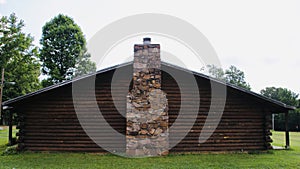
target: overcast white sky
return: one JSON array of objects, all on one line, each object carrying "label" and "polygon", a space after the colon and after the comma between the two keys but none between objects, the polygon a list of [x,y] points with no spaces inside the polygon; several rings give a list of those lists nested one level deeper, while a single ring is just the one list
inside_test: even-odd
[{"label": "overcast white sky", "polygon": [[[35,37],[35,44],[39,45],[39,40],[41,36],[42,26],[52,18],[60,13],[65,14],[73,18],[81,28],[88,41],[99,30],[110,23],[127,16],[144,13],[158,13],[171,15],[182,19],[190,23],[196,27],[206,36],[215,49],[223,67],[227,69],[230,65],[234,65],[245,72],[246,76],[246,81],[250,83],[253,91],[258,92],[262,89],[268,86],[285,87],[297,93],[300,93],[300,24],[300,1],[294,0],[253,0],[249,1],[235,0],[230,0],[224,1],[220,0],[204,1],[181,1],[153,0],[149,1],[135,0],[121,1],[113,0],[104,2],[81,0],[53,0],[49,1],[33,0],[19,1],[21,0],[0,0],[0,15],[7,15],[15,11],[16,15],[25,21],[26,26],[24,31]],[[128,52],[124,52],[127,58],[133,50],[130,48]],[[189,68],[196,70],[192,62]],[[185,57],[180,58],[183,60],[190,60]],[[140,42],[140,38],[133,40],[136,41]],[[185,63],[188,67],[190,63]]]}]

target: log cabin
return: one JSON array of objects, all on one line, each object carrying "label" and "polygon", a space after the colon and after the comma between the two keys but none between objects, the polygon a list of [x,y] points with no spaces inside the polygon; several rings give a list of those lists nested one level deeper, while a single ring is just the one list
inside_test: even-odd
[{"label": "log cabin", "polygon": [[[271,129],[272,125],[271,116],[275,113],[284,113],[286,117],[286,125],[288,120],[288,112],[294,109],[293,107],[236,86],[181,67],[160,61],[159,45],[146,42],[134,46],[134,61],[113,66],[75,79],[50,86],[29,94],[6,101],[1,105],[10,111],[10,130],[9,139],[12,144],[12,114],[17,113],[18,130],[17,137],[18,150],[33,151],[50,151],[93,152],[101,153],[112,152],[124,153],[135,156],[140,155],[159,155],[171,153],[210,152],[232,152],[265,150],[272,149]],[[152,101],[158,93],[165,93],[158,95],[167,101],[163,106],[158,102]],[[224,95],[213,92],[213,86],[217,86],[225,91]],[[289,139],[288,128],[286,128],[286,147],[289,148]],[[191,81],[186,77],[192,77],[196,85],[192,86]],[[153,151],[143,151],[151,145]],[[211,110],[215,107],[221,106],[220,110]]]}]

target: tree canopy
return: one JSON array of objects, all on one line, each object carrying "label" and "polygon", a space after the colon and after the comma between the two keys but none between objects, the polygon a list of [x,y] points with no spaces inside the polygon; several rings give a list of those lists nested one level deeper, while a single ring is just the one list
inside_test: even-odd
[{"label": "tree canopy", "polygon": [[209,75],[217,79],[224,81],[226,80],[225,73],[223,69],[221,68],[219,68],[214,65],[207,65],[208,69],[208,71]]},{"label": "tree canopy", "polygon": [[240,70],[236,67],[232,65],[232,66],[228,67],[230,68],[225,70],[225,71],[221,68],[219,68],[214,65],[208,65],[208,71],[209,75],[220,80],[222,80],[248,90],[251,90],[251,88],[249,84],[245,81],[245,76],[244,72]]},{"label": "tree canopy", "polygon": [[240,70],[236,67],[232,65],[233,66],[231,66],[225,71],[226,81],[232,84],[234,84],[245,89],[250,90],[251,90],[251,88],[249,84],[245,81],[245,77],[244,72]]},{"label": "tree canopy", "polygon": [[40,59],[42,62],[42,73],[48,77],[43,81],[43,86],[45,87],[49,85],[57,83],[73,78],[76,74],[90,72],[96,70],[95,64],[89,60],[90,55],[86,54],[86,41],[84,36],[79,26],[75,23],[73,19],[65,15],[60,14],[55,17],[44,25],[42,31],[42,37],[40,41],[42,48],[40,54]]},{"label": "tree canopy", "polygon": [[4,101],[36,90],[40,88],[40,84],[38,78],[40,74],[40,66],[38,62],[37,55],[37,48],[33,44],[33,38],[28,34],[23,33],[22,29],[24,26],[24,22],[18,19],[14,13],[9,16],[10,17],[5,16],[1,17],[0,30],[0,57],[1,55],[0,62],[1,70],[5,71],[4,77],[5,77],[3,93],[3,99]]},{"label": "tree canopy", "polygon": [[76,61],[74,73],[74,75],[72,76],[76,77],[81,76],[85,74],[92,73],[90,72],[95,72],[96,70],[96,65],[94,61],[93,63],[90,59],[91,57],[90,53],[88,53],[86,48],[84,48],[83,53]]},{"label": "tree canopy", "polygon": [[282,102],[288,105],[289,105],[297,107],[299,103],[298,102],[298,97],[299,95],[295,93],[288,89],[279,87],[280,88],[272,87],[266,87],[265,89],[261,90],[261,94],[265,96]]},{"label": "tree canopy", "polygon": [[[32,92],[40,88],[40,83],[38,78],[40,74],[40,65],[37,58],[37,48],[33,44],[33,37],[22,32],[22,28],[24,27],[24,22],[18,19],[14,13],[9,16],[2,16],[0,22],[0,63],[1,73],[4,72],[4,82],[0,84],[3,88],[2,93],[3,97],[1,98],[3,101],[11,99],[16,97],[22,95]],[[1,125],[5,116],[1,111],[0,123]]]},{"label": "tree canopy", "polygon": [[[299,102],[298,97],[299,95],[295,93],[288,89],[279,87],[280,88],[272,87],[266,87],[265,89],[261,90],[261,92],[260,93],[265,96],[282,102],[288,105],[294,106],[297,107],[299,106]],[[300,125],[300,111],[298,108],[296,111],[292,112],[289,113],[289,121],[288,125],[290,130],[299,131]],[[276,114],[275,117],[275,130],[285,130],[285,119],[284,114],[280,113],[282,114]]]}]

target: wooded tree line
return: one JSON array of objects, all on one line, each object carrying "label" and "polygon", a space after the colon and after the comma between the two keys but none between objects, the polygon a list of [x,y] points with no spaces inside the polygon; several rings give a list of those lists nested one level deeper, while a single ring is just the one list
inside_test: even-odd
[{"label": "wooded tree line", "polygon": [[[36,90],[51,85],[68,80],[81,75],[92,72],[96,70],[96,64],[90,60],[91,55],[87,52],[86,45],[86,40],[79,26],[75,23],[73,19],[67,16],[60,14],[46,23],[42,29],[42,37],[40,41],[41,47],[39,48],[33,44],[33,37],[29,34],[24,33],[22,30],[25,25],[23,20],[19,20],[15,14],[11,14],[10,16],[2,16],[0,26],[0,55],[1,57],[0,62],[1,72],[4,72],[4,80],[3,101],[7,100]],[[44,75],[42,81],[39,80],[40,75]]]},{"label": "wooded tree line", "polygon": [[[35,91],[41,88],[65,81],[81,75],[96,71],[96,64],[90,60],[91,56],[87,51],[85,37],[79,26],[75,23],[73,19],[65,15],[60,14],[49,21],[42,27],[42,36],[40,40],[41,47],[39,48],[33,44],[33,37],[29,34],[24,33],[22,29],[25,25],[23,20],[18,19],[14,13],[9,16],[2,16],[0,23],[0,63],[1,73],[4,73],[4,81],[0,83],[4,90],[1,90],[4,101],[22,95]],[[208,65],[209,75],[220,80],[236,85],[247,90],[251,90],[250,84],[246,82],[244,72],[232,65],[228,69],[224,70],[213,65]],[[268,87],[260,91],[262,95],[272,98],[292,106],[299,107],[298,95],[288,89],[271,87]],[[293,130],[299,130],[300,126],[300,112],[298,108],[296,111],[290,114],[289,128]],[[275,115],[275,129],[280,130],[284,130],[284,116],[280,115]]]},{"label": "wooded tree line", "polygon": [[[293,131],[300,131],[300,109],[299,107],[300,101],[298,98],[299,95],[285,88],[268,87],[262,90],[261,89],[261,94],[265,96],[282,102],[288,105],[289,105],[293,106],[297,108],[294,112],[290,112],[288,117],[289,121],[288,125],[290,130]],[[279,114],[275,114],[274,125],[275,130],[284,131],[285,129],[285,117],[283,113]]]},{"label": "wooded tree line", "polygon": [[[87,53],[86,44],[86,40],[79,26],[75,23],[73,19],[65,15],[60,14],[52,19],[43,26],[42,31],[42,37],[40,40],[41,47],[39,48],[33,44],[33,37],[29,34],[24,33],[23,29],[25,25],[23,20],[18,19],[14,13],[9,16],[2,16],[0,22],[0,62],[1,74],[3,74],[3,79],[1,79],[1,86],[0,90],[2,95],[3,101],[11,99],[37,90],[41,88],[68,80],[81,75],[96,71],[96,64],[90,60],[91,55]],[[0,124],[2,123],[3,113],[1,113]],[[42,80],[38,79],[42,76]]]},{"label": "wooded tree line", "polygon": [[[298,98],[299,94],[297,94],[288,89],[279,87],[278,88],[274,87],[265,87],[267,88],[261,90],[260,93],[262,95],[279,101],[288,105],[293,106],[297,108],[295,111],[289,113],[289,121],[288,125],[290,130],[293,131],[300,131],[300,111],[299,104],[300,106],[300,101]],[[208,74],[213,77],[222,81],[236,85],[247,90],[251,90],[250,84],[246,82],[244,72],[240,70],[234,66],[230,66],[228,70],[227,68],[225,71],[221,68],[217,67],[214,65],[208,65]],[[275,130],[284,131],[285,129],[285,117],[283,113],[279,113],[281,114],[275,114],[274,123],[274,128]]]}]

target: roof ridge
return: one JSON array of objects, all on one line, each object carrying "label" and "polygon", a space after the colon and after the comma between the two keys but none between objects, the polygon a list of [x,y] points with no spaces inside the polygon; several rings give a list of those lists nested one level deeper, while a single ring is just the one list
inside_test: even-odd
[{"label": "roof ridge", "polygon": [[[217,79],[199,72],[193,71],[167,62],[161,61],[162,65],[168,66],[173,68],[176,69],[190,73],[191,73],[198,76],[227,86],[253,96],[267,101],[285,108],[290,110],[294,110],[297,109],[293,106],[288,105],[279,101],[262,95],[252,91],[244,89],[236,85]],[[86,78],[115,69],[119,67],[121,67],[129,65],[133,63],[133,61],[128,61],[130,62],[127,62],[108,67],[82,76],[77,77],[71,80],[69,80],[43,88],[34,92],[29,93],[6,101],[2,103],[3,106],[31,97],[35,95],[61,87]]]}]

